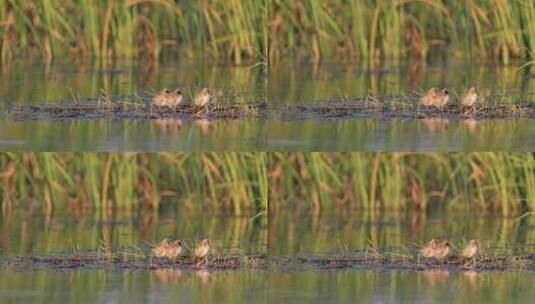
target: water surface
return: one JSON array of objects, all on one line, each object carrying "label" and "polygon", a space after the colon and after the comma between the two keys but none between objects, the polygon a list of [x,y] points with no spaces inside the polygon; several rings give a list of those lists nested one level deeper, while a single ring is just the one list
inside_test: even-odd
[{"label": "water surface", "polygon": [[313,271],[291,272],[274,272],[269,275],[269,295],[270,303],[468,303],[530,303],[535,295],[535,291],[532,287],[535,282],[535,272],[485,272],[479,273],[463,272],[429,271],[416,272],[408,271],[363,271],[345,270],[343,271]]},{"label": "water surface", "polygon": [[164,208],[161,213],[143,212],[139,214],[115,214],[110,216],[90,214],[68,214],[57,212],[51,215],[44,215],[38,212],[29,214],[27,212],[17,211],[0,217],[0,257],[52,255],[59,255],[66,251],[95,249],[102,245],[114,250],[121,250],[124,246],[131,247],[149,248],[150,244],[166,238],[183,240],[188,246],[193,246],[194,242],[204,238],[211,239],[217,253],[248,254],[258,254],[266,252],[267,235],[267,226],[265,217],[260,216],[255,218],[195,213],[187,212],[182,209],[178,211],[171,208]]},{"label": "water surface", "polygon": [[389,251],[412,250],[415,254],[419,247],[432,238],[444,238],[449,240],[456,251],[471,238],[479,239],[486,254],[508,254],[531,253],[535,252],[535,217],[531,216],[524,217],[520,220],[498,216],[483,215],[476,213],[432,213],[428,215],[415,212],[406,214],[402,213],[375,214],[367,212],[350,214],[346,212],[336,213],[326,213],[318,216],[300,212],[286,211],[284,212],[271,212],[269,220],[269,254],[276,256],[297,255],[315,255],[361,251],[371,247],[375,248],[381,251]]},{"label": "water surface", "polygon": [[170,124],[156,120],[117,120],[113,119],[57,121],[31,121],[17,122],[0,119],[0,150],[49,151],[192,151],[245,151],[260,150],[266,147],[266,137],[265,120],[221,120],[209,121],[175,120]]},{"label": "water surface", "polygon": [[[223,92],[226,97],[235,102],[253,103],[266,101],[266,84],[265,73],[262,66],[231,66],[201,60],[185,62],[167,58],[158,63],[118,61],[104,67],[93,63],[65,62],[56,62],[48,66],[17,60],[11,67],[0,72],[0,112],[14,106],[29,106],[33,104],[54,103],[64,100],[96,100],[97,96],[147,96],[164,88],[182,88],[187,103],[202,87],[209,87],[216,92]],[[117,120],[104,118],[93,120],[61,120],[15,121],[0,113],[0,150],[60,151],[64,150],[85,151],[161,151],[178,150],[182,151],[215,150],[257,150],[265,147],[266,134],[263,120],[231,120],[209,121],[209,127],[205,121],[176,121],[173,126],[164,127],[156,120]]]},{"label": "water surface", "polygon": [[79,270],[66,272],[58,271],[14,272],[8,271],[0,271],[0,291],[3,303],[31,303],[35,302],[40,303],[171,303],[175,302],[190,303],[267,303],[267,277],[265,272],[249,270],[208,272],[203,270],[193,272],[167,271],[151,271],[141,272],[94,270]]},{"label": "water surface", "polygon": [[[410,96],[421,94],[432,87],[447,87],[456,99],[470,86],[477,86],[482,95],[490,95],[495,100],[506,103],[535,102],[535,83],[530,69],[517,69],[521,62],[506,66],[496,66],[491,63],[469,62],[441,59],[429,63],[415,62],[386,63],[371,68],[364,63],[324,63],[318,66],[305,65],[287,60],[269,69],[268,92],[269,102],[273,107],[307,105],[330,100],[361,99],[368,95],[379,96],[389,96],[393,95]],[[315,119],[269,120],[267,145],[270,150],[328,151],[467,151],[533,151],[535,147],[535,119],[499,119],[485,120],[431,119],[422,120],[391,118],[355,117],[342,119]]]},{"label": "water surface", "polygon": [[535,119],[514,119],[484,120],[435,118],[427,119],[387,119],[374,118],[370,119],[342,119],[267,121],[266,127],[269,131],[267,142],[268,150],[303,151],[431,151],[437,152],[458,151],[524,151],[529,152],[535,150]]}]

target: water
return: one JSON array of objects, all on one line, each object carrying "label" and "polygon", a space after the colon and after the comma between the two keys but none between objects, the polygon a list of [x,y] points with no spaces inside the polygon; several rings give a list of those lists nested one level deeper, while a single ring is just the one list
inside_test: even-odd
[{"label": "water", "polygon": [[418,61],[402,62],[386,62],[375,67],[369,67],[364,63],[324,63],[318,66],[313,66],[289,61],[285,61],[269,69],[268,92],[270,103],[274,105],[289,105],[304,104],[321,100],[328,100],[339,97],[354,98],[365,96],[370,93],[376,96],[389,95],[405,95],[415,93],[423,93],[431,87],[448,87],[454,96],[458,96],[462,89],[471,86],[477,86],[480,92],[494,96],[502,96],[511,101],[530,100],[535,101],[535,84],[532,80],[533,76],[529,69],[517,69],[524,62],[519,62],[508,66],[496,65],[486,62],[465,62],[445,59],[424,63]]},{"label": "water", "polygon": [[[182,88],[187,101],[203,87],[208,87],[217,92],[221,91],[241,102],[266,102],[266,80],[262,67],[236,67],[204,62],[183,62],[169,59],[153,64],[142,62],[115,62],[109,67],[104,68],[90,64],[63,62],[55,63],[48,67],[24,62],[17,62],[0,74],[0,110],[19,105],[28,106],[33,104],[54,103],[64,100],[81,99],[93,99],[100,95],[116,96],[141,94],[159,91],[163,88]],[[0,150],[62,151],[66,150],[85,151],[163,151],[178,150],[182,151],[257,150],[265,147],[266,133],[264,120],[251,119],[247,120],[187,121],[177,121],[170,126],[163,126],[161,122],[153,120],[119,120],[111,119],[54,121],[48,120],[16,122],[0,114]]]},{"label": "water", "polygon": [[[465,63],[452,60],[441,60],[426,64],[418,62],[388,63],[371,69],[359,64],[334,64],[326,63],[316,67],[287,61],[269,69],[268,91],[269,101],[272,106],[292,106],[309,104],[314,102],[345,98],[349,99],[362,98],[370,93],[375,96],[394,95],[407,95],[422,93],[431,87],[448,87],[455,96],[459,96],[463,89],[473,85],[477,86],[482,94],[498,96],[506,102],[535,101],[535,84],[532,80],[532,75],[528,69],[518,70],[520,63],[509,66],[494,66],[488,63]],[[267,145],[270,150],[327,151],[533,151],[535,147],[535,119],[504,119],[482,120],[434,119],[421,120],[368,118],[343,119],[310,119],[279,121],[275,120],[267,122],[269,131]]]},{"label": "water", "polygon": [[432,272],[392,271],[349,271],[327,271],[275,272],[270,274],[269,287],[270,303],[421,303],[531,303],[535,295],[535,291],[532,287],[535,282],[535,272],[491,272],[477,273],[436,271]]},{"label": "water", "polygon": [[356,303],[409,303],[420,302],[455,303],[468,301],[478,303],[530,303],[535,295],[535,291],[532,287],[535,282],[535,274],[527,272],[490,272],[480,273],[458,272],[338,271],[267,272],[263,271],[193,272],[117,272],[100,270],[98,271],[80,271],[60,272],[48,271],[26,272],[0,272],[0,291],[4,302],[89,303],[111,302],[116,303],[163,303],[176,302],[201,303]]},{"label": "water", "polygon": [[268,149],[272,150],[299,151],[433,151],[437,152],[458,151],[533,151],[535,147],[535,119],[470,120],[446,119],[435,118],[423,120],[399,119],[359,119],[337,120],[306,120],[280,121],[268,121],[266,128],[270,130],[267,141]]},{"label": "water", "polygon": [[49,216],[18,211],[1,218],[0,227],[0,257],[7,257],[37,255],[56,255],[66,251],[96,249],[100,244],[116,250],[119,250],[125,246],[147,247],[151,243],[157,242],[164,238],[179,239],[191,246],[193,242],[205,238],[211,239],[218,253],[251,254],[265,253],[267,241],[267,226],[265,217],[253,218],[191,213],[184,210],[165,209],[159,214],[148,212],[142,212],[138,215],[114,215],[109,217],[97,216],[90,214],[69,214],[55,213]]},{"label": "water", "polygon": [[[134,215],[117,213],[109,217],[92,214],[77,213],[45,215],[30,210],[9,212],[0,218],[0,244],[2,257],[33,255],[57,255],[75,248],[82,250],[105,244],[113,248],[146,244],[147,241],[170,237],[191,240],[208,237],[215,241],[220,252],[262,253],[269,242],[268,253],[275,256],[323,254],[343,250],[360,250],[372,244],[383,249],[394,248],[419,243],[431,237],[449,237],[455,245],[463,239],[477,237],[489,249],[519,248],[532,250],[535,244],[534,221],[532,216],[519,219],[453,214],[446,215],[432,212],[428,215],[386,213],[376,216],[364,212],[357,214],[324,214],[318,217],[293,211],[270,214],[269,227],[265,218],[254,219],[190,213],[180,209],[166,208],[157,214],[145,212]],[[94,269],[53,270],[43,269],[15,271],[4,263],[0,272],[0,291],[4,302],[92,302],[142,303],[182,302],[217,303],[221,302],[244,303],[341,303],[368,302],[392,303],[417,302],[463,302],[470,301],[495,303],[512,302],[529,302],[534,296],[535,273],[526,271],[503,272],[407,271],[365,270],[361,269],[327,270],[305,269],[290,271],[274,267],[267,270],[248,269],[217,271],[200,269],[196,271],[162,270],[144,271],[140,270]]]},{"label": "water", "polygon": [[372,247],[387,251],[400,249],[417,250],[417,245],[421,245],[433,238],[447,238],[454,248],[458,249],[466,242],[473,238],[478,239],[487,253],[506,253],[533,252],[535,248],[535,232],[532,228],[535,224],[535,217],[525,217],[519,220],[495,216],[483,216],[479,214],[467,214],[451,212],[446,213],[442,212],[428,215],[411,212],[407,214],[388,213],[375,216],[366,213],[348,214],[340,213],[317,216],[309,215],[298,212],[277,212],[270,214],[269,222],[269,253],[276,256],[326,254],[362,250]]},{"label": "water", "polygon": [[[275,256],[306,256],[349,252],[373,246],[380,251],[407,249],[416,250],[418,245],[432,238],[448,238],[456,250],[468,239],[475,238],[480,240],[486,253],[511,254],[521,252],[532,252],[535,248],[534,217],[527,217],[520,220],[478,214],[442,213],[432,212],[427,216],[416,213],[401,214],[387,212],[375,215],[364,211],[352,214],[344,212],[317,216],[290,210],[271,212],[269,222],[269,254]],[[361,269],[357,268],[326,270],[306,268],[297,270],[275,269],[269,276],[270,303],[430,303],[508,303],[512,302],[530,303],[535,295],[535,273],[528,271],[515,271],[511,272],[489,271],[480,272],[464,271],[431,270],[427,271],[388,270],[379,268],[375,269]]]},{"label": "water", "polygon": [[[440,60],[426,65],[413,62],[400,64],[390,63],[372,69],[356,64],[326,64],[316,67],[290,62],[283,62],[269,70],[268,77],[262,67],[234,67],[208,63],[182,62],[168,59],[153,65],[142,63],[118,62],[107,68],[83,64],[56,63],[48,67],[38,66],[25,62],[18,62],[0,75],[0,109],[15,105],[26,105],[78,98],[94,98],[103,92],[111,96],[139,94],[148,91],[154,92],[164,88],[182,87],[189,97],[204,86],[212,87],[245,101],[268,101],[272,109],[282,106],[300,105],[337,98],[360,98],[368,94],[381,95],[421,93],[432,86],[449,87],[454,95],[459,95],[462,89],[472,85],[478,86],[482,93],[503,98],[506,102],[535,101],[535,86],[530,69],[518,69],[518,64],[498,67],[488,63],[464,63],[451,60]],[[170,151],[242,151],[247,150],[356,151],[532,151],[535,147],[535,119],[460,120],[456,119],[384,119],[371,117],[336,119],[303,119],[283,120],[273,113],[266,119],[222,120],[199,124],[192,121],[181,121],[170,127],[153,120],[119,120],[104,118],[96,120],[46,121],[31,121],[15,122],[0,115],[0,150],[23,150],[46,151],[56,150],[97,151]]]},{"label": "water", "polygon": [[266,303],[267,283],[267,277],[265,272],[248,270],[240,271],[225,271],[211,272],[203,271],[191,272],[169,271],[152,271],[140,272],[96,270],[97,271],[80,270],[71,272],[48,271],[22,272],[0,272],[0,291],[3,303],[23,302],[56,303],[170,303],[174,302],[191,303]]},{"label": "water", "polygon": [[[175,210],[166,207],[160,214],[142,212],[138,215],[118,214],[108,217],[91,214],[67,214],[55,213],[50,216],[19,211],[2,216],[0,224],[0,258],[23,256],[61,256],[64,251],[95,249],[101,244],[119,250],[125,246],[144,246],[164,238],[179,238],[190,246],[197,240],[206,237],[211,239],[218,254],[252,254],[265,253],[267,238],[266,219],[261,217],[255,219],[217,215],[189,213],[185,210]],[[202,269],[194,271],[164,270],[142,271],[138,270],[94,269],[55,270],[43,268],[13,271],[8,264],[2,263],[0,274],[0,291],[3,303],[19,302],[74,303],[96,303],[100,302],[123,303],[148,303],[190,302],[207,303],[217,302],[240,303],[262,303],[265,299],[267,279],[265,271],[246,269],[242,270],[214,271]]]},{"label": "water", "polygon": [[190,121],[174,121],[174,125],[165,125],[153,120],[123,120],[102,119],[94,121],[34,121],[14,122],[0,119],[0,150],[11,151],[15,150],[34,151],[197,151],[243,151],[260,150],[266,146],[265,127],[265,121],[257,120],[223,120],[198,122]]},{"label": "water", "polygon": [[[535,148],[535,123],[532,119],[469,121],[452,119],[446,120],[376,119],[316,119],[283,121],[273,117],[268,120],[259,119],[227,121],[212,121],[209,128],[185,120],[172,127],[164,127],[156,121],[119,121],[107,119],[92,121],[63,121],[15,122],[6,119],[0,120],[0,149],[49,150],[90,150],[103,151],[126,150],[179,150],[186,151],[209,150],[335,150],[408,151],[479,151],[483,150],[526,151]],[[493,95],[505,96],[512,101],[533,99],[533,86],[528,69],[521,72],[514,66],[469,65],[445,61],[424,66],[411,64],[382,66],[375,69],[367,69],[354,65],[325,64],[317,68],[291,63],[280,64],[270,70],[267,91],[264,73],[260,68],[226,66],[165,61],[159,64],[147,67],[131,63],[118,63],[108,68],[56,64],[46,68],[19,62],[1,76],[0,82],[5,105],[53,102],[67,98],[93,98],[103,91],[111,95],[129,95],[146,91],[156,91],[163,87],[181,87],[191,92],[203,86],[218,88],[252,101],[263,100],[266,93],[272,106],[294,105],[340,97],[356,98],[371,93],[376,95],[407,94],[422,91],[432,86],[448,86],[456,90],[474,84]],[[34,73],[25,73],[29,68]]]}]

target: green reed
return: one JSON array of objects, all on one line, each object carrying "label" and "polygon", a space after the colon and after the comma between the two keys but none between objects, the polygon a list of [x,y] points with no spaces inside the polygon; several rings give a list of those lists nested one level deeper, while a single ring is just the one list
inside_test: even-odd
[{"label": "green reed", "polygon": [[535,209],[535,161],[532,154],[498,153],[426,154],[394,153],[383,154],[361,153],[276,153],[270,155],[270,211],[291,206],[315,211],[341,209],[354,210],[365,209],[373,212],[377,210],[391,210],[443,208],[500,212],[504,215],[511,215]]},{"label": "green reed", "polygon": [[8,0],[0,2],[0,56],[4,64],[21,54],[33,56],[37,55],[48,61],[67,55],[77,58],[97,57],[108,58],[140,57],[145,58],[157,58],[164,52],[180,51],[180,55],[193,56],[200,53],[213,58],[230,60],[238,65],[245,60],[264,60],[263,55],[267,46],[267,33],[266,26],[267,10],[265,1],[233,0],[190,0],[186,1],[170,0],[125,0],[117,1],[96,0],[92,1],[74,0],[63,1],[49,0],[41,1]]},{"label": "green reed", "polygon": [[269,26],[270,60],[275,63],[287,52],[294,50],[307,55],[314,63],[323,58],[358,58],[375,59],[380,57],[395,58],[410,56],[427,58],[432,50],[441,49],[456,57],[479,57],[509,63],[512,58],[529,56],[535,49],[535,1],[509,0],[459,1],[428,0],[424,1],[346,0],[299,0],[295,1],[281,0],[272,0],[269,6]]},{"label": "green reed", "polygon": [[157,210],[168,204],[176,204],[189,209],[208,210],[212,212],[226,212],[238,215],[245,214],[256,214],[267,210],[267,198],[266,155],[262,153],[231,153],[185,154],[168,153],[148,154],[127,153],[123,154],[73,153],[2,153],[0,157],[0,195],[4,212],[8,211],[15,207],[42,206],[45,212],[68,209],[81,210],[87,209],[106,212],[112,210],[136,211],[142,208]]}]

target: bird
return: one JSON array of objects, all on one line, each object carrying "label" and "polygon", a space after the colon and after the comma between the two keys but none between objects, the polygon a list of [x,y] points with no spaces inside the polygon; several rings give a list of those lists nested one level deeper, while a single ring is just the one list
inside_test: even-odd
[{"label": "bird", "polygon": [[450,95],[448,90],[446,89],[444,89],[437,93],[436,96],[434,103],[435,106],[440,109],[443,109],[445,105],[449,102],[450,98]]},{"label": "bird", "polygon": [[462,101],[462,105],[465,107],[471,107],[477,102],[478,98],[478,94],[475,87],[471,87],[468,92],[463,98]]},{"label": "bird", "polygon": [[175,259],[179,256],[182,251],[182,245],[181,241],[177,240],[172,243],[167,245],[166,252],[166,257],[170,259]]},{"label": "bird", "polygon": [[436,243],[435,239],[431,239],[429,242],[424,245],[424,246],[419,252],[422,257],[429,258],[433,257],[433,254],[437,244]]},{"label": "bird", "polygon": [[426,92],[426,94],[420,98],[420,103],[425,106],[432,106],[435,102],[435,100],[437,96],[437,90],[436,88],[432,88]]},{"label": "bird", "polygon": [[165,257],[167,254],[167,247],[169,243],[169,240],[167,239],[163,239],[159,244],[152,249],[152,254],[156,257]]},{"label": "bird", "polygon": [[203,107],[207,105],[211,100],[212,96],[210,90],[207,88],[203,88],[203,89],[194,99],[194,105],[199,107]]},{"label": "bird", "polygon": [[157,257],[161,258],[166,257],[170,259],[175,259],[179,256],[182,251],[182,243],[178,240],[171,243],[168,239],[163,239],[157,246],[153,248],[152,252],[155,257]]},{"label": "bird", "polygon": [[166,88],[165,88],[153,97],[153,103],[157,106],[162,107],[167,106],[170,100],[172,94],[171,91]]},{"label": "bird", "polygon": [[195,257],[196,257],[201,259],[206,257],[209,252],[210,248],[210,243],[209,239],[203,239],[199,245],[195,248],[194,253]]},{"label": "bird", "polygon": [[175,107],[179,105],[182,101],[183,100],[183,96],[181,91],[180,89],[176,89],[171,93],[169,94],[168,99],[167,106],[171,107]]},{"label": "bird", "polygon": [[444,240],[444,241],[437,245],[435,247],[433,251],[433,256],[440,259],[444,258],[448,255],[450,251],[449,242],[446,240]]},{"label": "bird", "polygon": [[472,239],[467,246],[465,246],[462,252],[462,256],[465,258],[471,258],[475,256],[479,252],[480,248],[478,241],[474,239]]}]

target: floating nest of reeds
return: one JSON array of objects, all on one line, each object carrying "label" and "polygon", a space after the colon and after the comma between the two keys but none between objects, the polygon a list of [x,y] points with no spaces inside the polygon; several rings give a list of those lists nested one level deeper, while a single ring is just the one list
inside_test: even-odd
[{"label": "floating nest of reeds", "polygon": [[448,105],[442,109],[431,106],[423,106],[413,99],[407,99],[407,97],[389,97],[380,101],[374,98],[370,98],[350,100],[345,99],[322,101],[297,105],[293,105],[282,107],[278,109],[280,117],[285,120],[308,119],[336,119],[367,118],[371,117],[380,118],[418,119],[435,118],[483,119],[528,118],[535,118],[535,103],[498,103],[494,102],[484,103],[480,103],[470,108],[463,107],[459,105]]},{"label": "floating nest of reeds", "polygon": [[16,121],[33,120],[64,120],[109,118],[120,119],[147,119],[151,120],[162,119],[206,119],[210,120],[219,119],[237,119],[278,118],[284,120],[323,119],[385,118],[416,119],[438,118],[483,119],[535,118],[535,102],[513,103],[501,102],[497,100],[480,103],[471,108],[465,108],[459,105],[449,105],[442,109],[430,106],[423,106],[419,104],[417,96],[385,96],[379,97],[369,96],[358,99],[337,99],[277,107],[270,107],[266,101],[233,103],[228,98],[201,108],[188,103],[181,104],[175,108],[161,107],[155,106],[147,98],[135,100],[124,96],[120,96],[112,99],[102,98],[79,101],[64,101],[56,103],[50,103],[13,106],[4,111],[8,117]]},{"label": "floating nest of reeds", "polygon": [[361,253],[352,255],[308,256],[286,257],[274,258],[272,261],[277,268],[284,269],[297,270],[302,269],[331,270],[340,269],[368,269],[391,270],[411,270],[415,271],[436,270],[477,271],[497,271],[526,270],[535,271],[535,255],[507,256],[478,256],[470,259],[462,258],[458,256],[450,256],[444,259],[428,258],[403,254],[396,254],[392,253],[384,254],[372,254]]},{"label": "floating nest of reeds", "polygon": [[246,268],[251,269],[261,269],[267,267],[265,255],[212,255],[202,259],[198,259],[186,256],[175,259],[162,258],[150,257],[152,256],[125,254],[122,253],[111,255],[66,254],[59,256],[38,256],[7,258],[3,259],[2,263],[5,269],[17,270],[38,269],[68,270],[71,269],[94,269],[109,268],[131,270],[151,270],[166,269],[189,270],[199,269],[226,270],[234,270]]},{"label": "floating nest of reeds", "polygon": [[257,269],[287,271],[316,270],[366,269],[375,270],[402,270],[423,271],[434,270],[457,271],[507,271],[520,270],[535,271],[535,254],[492,256],[479,256],[469,259],[465,259],[458,256],[450,256],[444,259],[426,258],[404,253],[394,253],[362,252],[346,254],[337,254],[318,256],[269,256],[265,254],[237,255],[211,255],[201,260],[187,256],[180,257],[176,259],[156,258],[144,253],[123,251],[116,253],[99,253],[95,252],[81,253],[68,253],[57,256],[34,256],[5,258],[0,261],[5,270],[15,270],[48,269],[59,270],[82,269],[97,269],[108,268],[130,270],[158,270],[162,269],[191,270],[199,269],[222,270]]},{"label": "floating nest of reeds", "polygon": [[182,104],[173,108],[156,106],[150,103],[126,101],[109,101],[87,102],[78,102],[68,101],[56,103],[47,103],[41,104],[16,106],[9,108],[6,112],[9,117],[16,121],[35,120],[60,120],[93,119],[109,118],[118,119],[189,119],[193,120],[198,119],[234,119],[257,118],[262,117],[266,112],[267,102],[245,103],[238,103],[224,102],[208,105],[204,107],[198,107],[191,104]]}]

